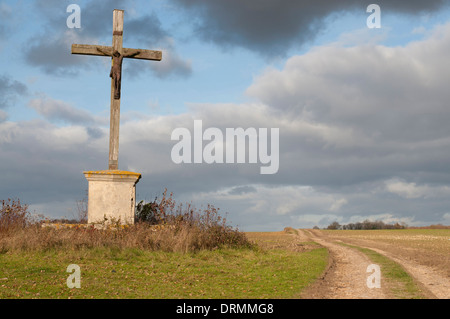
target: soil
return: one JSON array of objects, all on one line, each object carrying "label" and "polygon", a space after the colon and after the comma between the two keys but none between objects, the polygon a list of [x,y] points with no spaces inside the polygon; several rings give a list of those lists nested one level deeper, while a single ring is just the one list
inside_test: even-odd
[{"label": "soil", "polygon": [[[390,290],[384,284],[379,288],[369,288],[367,284],[367,278],[372,274],[366,270],[369,265],[373,264],[366,255],[354,248],[343,246],[337,243],[338,241],[347,242],[342,237],[338,240],[325,234],[319,230],[298,230],[298,235],[302,241],[313,241],[325,247],[329,250],[330,257],[329,266],[321,278],[301,295],[301,298],[316,299],[390,299],[395,297],[391,295]],[[390,250],[385,244],[378,247],[376,243],[362,240],[353,239],[347,243],[361,247],[369,248],[393,260],[399,264],[413,277],[420,287],[424,298],[441,299],[446,299],[450,298],[450,279],[446,274],[445,270],[436,269],[426,265],[417,263],[413,258],[408,258],[408,256],[399,254],[393,255],[394,247]]]}]

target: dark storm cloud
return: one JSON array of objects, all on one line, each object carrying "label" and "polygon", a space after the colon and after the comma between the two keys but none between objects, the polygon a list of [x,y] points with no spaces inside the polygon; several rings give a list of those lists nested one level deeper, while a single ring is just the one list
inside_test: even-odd
[{"label": "dark storm cloud", "polygon": [[136,40],[140,43],[150,46],[161,41],[161,39],[165,38],[171,35],[163,28],[160,21],[155,13],[150,14],[128,21],[124,21],[124,29],[127,37],[131,37]]},{"label": "dark storm cloud", "polygon": [[30,65],[41,68],[46,74],[65,75],[72,75],[76,73],[74,67],[80,68],[86,66],[82,63],[88,60],[84,57],[71,55],[71,44],[68,40],[68,35],[74,35],[73,31],[69,31],[66,33],[54,36],[54,38],[49,40],[47,35],[40,36],[28,43],[28,46],[25,52],[25,61]]},{"label": "dark storm cloud", "polygon": [[[372,2],[353,0],[336,1],[332,0],[323,1],[259,0],[221,0],[213,1],[193,0],[189,1],[181,0],[172,0],[189,11],[189,20],[194,25],[195,35],[224,47],[239,46],[258,52],[266,56],[274,54],[281,54],[294,45],[300,45],[312,40],[325,26],[325,18],[334,13],[349,10],[356,10],[360,11],[365,24],[366,8]],[[402,13],[413,14],[424,11],[436,11],[449,1],[443,0],[421,1],[385,1],[376,1],[385,13],[391,11]]]},{"label": "dark storm cloud", "polygon": [[171,59],[164,61],[163,66],[157,66],[134,68],[134,75],[150,69],[156,76],[163,78],[169,75],[185,77],[191,74],[190,63],[181,59],[176,52],[175,47],[170,40],[170,34],[164,29],[160,20],[154,12],[144,13],[136,17],[127,16],[127,8],[133,8],[133,1],[120,1],[116,0],[83,2],[79,3],[81,11],[81,29],[69,29],[66,24],[66,20],[72,12],[66,12],[66,7],[74,1],[39,0],[35,5],[48,22],[43,33],[35,35],[27,44],[25,51],[25,59],[28,64],[41,68],[47,74],[66,75],[72,75],[76,73],[76,69],[92,66],[95,62],[91,59],[80,56],[75,56],[70,53],[72,43],[110,45],[112,25],[112,10],[120,8],[125,8],[124,29],[124,47],[136,46],[140,48],[153,47],[161,47],[167,50]]}]

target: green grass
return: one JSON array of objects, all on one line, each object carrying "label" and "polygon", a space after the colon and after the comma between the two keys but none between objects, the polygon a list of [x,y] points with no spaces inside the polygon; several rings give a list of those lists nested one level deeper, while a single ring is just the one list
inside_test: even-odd
[{"label": "green grass", "polygon": [[421,299],[425,298],[420,288],[409,274],[404,270],[402,266],[389,258],[382,255],[370,249],[346,244],[341,244],[357,249],[367,255],[372,262],[380,266],[382,278],[381,285],[387,287],[395,299]]},{"label": "green grass", "polygon": [[[264,250],[260,249],[220,249],[212,251],[201,251],[197,253],[183,253],[152,251],[136,249],[95,248],[64,251],[60,250],[7,252],[0,254],[0,298],[175,298],[292,298],[296,296],[322,273],[327,265],[328,253],[326,249],[320,248],[301,253],[279,249]],[[69,264],[78,264],[81,269],[81,288],[68,288],[66,282],[69,275],[66,271]]]}]

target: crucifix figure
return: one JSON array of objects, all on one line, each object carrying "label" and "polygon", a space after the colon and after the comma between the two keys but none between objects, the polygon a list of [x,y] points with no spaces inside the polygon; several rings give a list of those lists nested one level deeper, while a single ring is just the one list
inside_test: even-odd
[{"label": "crucifix figure", "polygon": [[162,57],[162,51],[123,48],[123,24],[124,10],[113,10],[113,37],[112,46],[86,45],[72,44],[72,54],[103,56],[109,56],[113,59],[110,73],[111,81],[111,104],[110,133],[109,156],[109,170],[118,170],[118,165],[119,132],[120,114],[121,80],[122,76],[122,66],[123,58],[132,58],[137,59],[161,61]]},{"label": "crucifix figure", "polygon": [[123,57],[116,49],[113,54],[111,71],[110,72],[110,76],[114,81],[114,99],[120,99],[121,79],[121,72]]},{"label": "crucifix figure", "polygon": [[[140,54],[140,51],[137,51],[128,55],[124,56],[119,53],[120,52],[116,50],[112,55],[112,64],[110,73],[110,77],[112,78],[114,89],[114,99],[116,100],[120,99],[121,85],[121,79],[122,65],[123,59],[124,57],[131,58],[135,57],[136,55]],[[97,47],[97,51],[104,54],[104,55],[108,55],[108,52],[103,50],[99,47]]]}]

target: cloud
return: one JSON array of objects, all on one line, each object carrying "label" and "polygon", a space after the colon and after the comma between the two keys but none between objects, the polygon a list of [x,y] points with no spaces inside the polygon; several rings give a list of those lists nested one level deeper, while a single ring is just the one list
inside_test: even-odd
[{"label": "cloud", "polygon": [[[239,46],[259,53],[265,56],[279,55],[284,56],[288,49],[294,46],[299,46],[312,40],[326,27],[326,18],[330,15],[345,11],[359,10],[365,22],[367,4],[354,0],[335,1],[331,0],[323,1],[295,1],[285,0],[281,1],[263,0],[224,0],[210,1],[194,0],[190,1],[178,0],[172,0],[180,7],[186,9],[189,15],[189,21],[193,26],[195,37],[199,37],[206,41],[210,41],[222,47],[230,47]],[[377,1],[384,12],[393,12],[413,14],[436,11],[449,1],[444,0],[424,1],[405,1],[398,0],[394,1]]]},{"label": "cloud", "polygon": [[191,61],[183,59],[177,52],[172,49],[163,51],[163,60],[157,63],[152,63],[150,67],[158,78],[175,77],[187,78],[193,73],[192,68]]},{"label": "cloud", "polygon": [[333,203],[329,209],[329,210],[333,212],[338,211],[340,210],[342,206],[346,205],[349,202],[344,198],[340,198],[342,199],[337,200]]},{"label": "cloud", "polygon": [[32,204],[42,204],[42,210],[35,213],[42,213],[48,216],[68,216],[70,206],[55,205],[56,202],[63,203],[72,202],[76,208],[76,200],[83,198],[87,186],[87,182],[82,174],[83,170],[100,169],[107,156],[107,141],[106,137],[99,140],[90,137],[83,126],[73,126],[59,127],[43,120],[33,120],[18,122],[0,122],[0,151],[1,157],[0,174],[1,178],[0,193],[0,198],[20,198],[23,203]]},{"label": "cloud", "polygon": [[[386,223],[405,222],[408,226],[430,224],[432,220],[437,221],[443,221],[446,217],[445,207],[441,204],[435,206],[433,202],[419,204],[420,208],[427,207],[432,210],[443,210],[439,213],[429,216],[409,207],[405,207],[404,198],[389,199],[381,192],[375,191],[377,187],[374,183],[366,188],[354,188],[346,194],[335,189],[331,192],[321,190],[316,188],[297,185],[270,187],[260,184],[246,185],[255,188],[254,192],[239,195],[231,194],[228,187],[217,191],[210,191],[198,192],[190,197],[197,203],[213,203],[221,208],[223,212],[228,212],[227,220],[250,231],[272,231],[276,229],[280,230],[287,226],[298,228],[326,227],[332,222],[337,221],[342,224],[361,222],[366,219],[373,220],[380,220]],[[352,199],[347,201],[345,209],[340,211],[330,209],[331,204],[344,205],[343,195]]]},{"label": "cloud", "polygon": [[3,41],[8,38],[11,32],[11,28],[8,27],[8,23],[12,22],[11,21],[7,21],[11,18],[12,9],[10,6],[3,2],[1,2],[0,5],[0,50],[2,49]]},{"label": "cloud", "polygon": [[150,70],[154,75],[160,79],[173,78],[187,78],[191,76],[193,71],[191,61],[183,58],[179,55],[173,43],[173,39],[166,38],[159,41],[160,45],[157,50],[162,51],[162,61],[151,61],[147,64],[143,65],[143,61],[130,60],[126,62],[125,68],[124,77],[133,78],[140,76],[145,70]]},{"label": "cloud", "polygon": [[0,123],[6,121],[6,120],[8,117],[8,115],[5,111],[1,110],[0,111]]},{"label": "cloud", "polygon": [[418,186],[414,183],[407,183],[399,181],[395,181],[393,182],[391,181],[386,183],[386,187],[389,192],[399,195],[406,198],[418,198],[426,196],[430,191],[431,190],[427,187],[422,186]]},{"label": "cloud", "polygon": [[126,34],[127,38],[131,38],[132,41],[142,44],[146,46],[151,46],[170,36],[169,32],[163,28],[162,24],[159,19],[157,15],[153,12],[133,19],[128,20],[124,19],[124,30],[126,30]]},{"label": "cloud", "polygon": [[2,2],[1,4],[0,2],[0,18],[4,19],[8,18],[11,14],[12,12],[12,8],[8,5],[6,3]]},{"label": "cloud", "polygon": [[427,184],[423,185],[417,185],[416,183],[412,182],[409,183],[401,180],[394,179],[386,181],[386,190],[391,193],[395,194],[408,199],[424,198],[447,197],[450,195],[450,187],[443,185],[432,186]]},{"label": "cloud", "polygon": [[[445,84],[450,80],[450,66],[443,62],[450,47],[450,23],[436,29],[430,37],[423,41],[410,43],[404,47],[393,48],[380,45],[367,45],[348,47],[333,45],[316,48],[304,55],[291,57],[282,70],[268,69],[256,79],[247,91],[248,95],[275,109],[315,125],[317,127],[322,126],[321,131],[334,129],[342,132],[340,138],[347,140],[356,138],[362,142],[375,144],[380,141],[387,147],[398,141],[423,142],[442,138],[450,133],[446,124],[450,119],[450,115],[446,106],[450,96]],[[337,145],[339,141],[331,141],[340,137],[334,133],[323,136],[333,145]]]},{"label": "cloud", "polygon": [[217,204],[219,207],[228,209],[229,215],[228,219],[235,225],[245,226],[249,230],[267,230],[282,229],[287,226],[298,227],[312,227],[317,224],[324,225],[328,219],[333,220],[338,216],[328,212],[328,207],[333,201],[333,194],[321,193],[313,188],[297,185],[280,185],[276,187],[272,187],[261,184],[246,185],[240,187],[251,188],[252,192],[247,192],[235,194],[232,190],[236,188],[225,188],[215,191],[209,191],[199,192],[193,195],[195,202],[212,203]]},{"label": "cloud", "polygon": [[450,213],[446,213],[445,215],[444,213],[443,219],[442,217],[443,223],[441,224],[448,225],[450,224]]},{"label": "cloud", "polygon": [[71,54],[71,44],[81,42],[80,38],[74,30],[65,30],[64,33],[58,34],[51,36],[47,34],[36,37],[28,43],[25,53],[25,60],[29,65],[37,67],[43,70],[45,73],[55,75],[69,75],[71,76],[77,74],[79,68],[86,68],[89,63],[86,57],[74,55]]},{"label": "cloud", "polygon": [[11,106],[18,97],[27,94],[27,89],[26,85],[5,75],[0,76],[0,110]]},{"label": "cloud", "polygon": [[257,191],[255,187],[254,186],[250,186],[246,185],[248,186],[241,186],[232,188],[229,192],[230,195],[240,195],[248,193],[256,192]]},{"label": "cloud", "polygon": [[28,105],[36,111],[47,119],[53,121],[53,120],[60,121],[73,124],[92,124],[96,122],[96,120],[89,112],[76,108],[65,102],[60,100],[55,100],[45,96],[30,100]]}]

